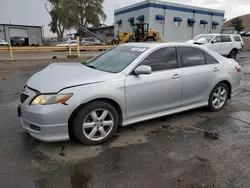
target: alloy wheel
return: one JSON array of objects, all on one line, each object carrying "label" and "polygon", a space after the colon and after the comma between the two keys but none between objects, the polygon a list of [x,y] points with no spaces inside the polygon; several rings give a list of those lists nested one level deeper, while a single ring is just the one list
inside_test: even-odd
[{"label": "alloy wheel", "polygon": [[87,115],[83,123],[82,128],[84,134],[89,140],[94,141],[98,141],[103,139],[109,135],[114,125],[114,119],[112,115],[108,110],[104,109],[98,109],[94,110]]},{"label": "alloy wheel", "polygon": [[227,92],[226,88],[225,88],[221,86],[217,88],[216,89],[213,94],[212,101],[214,107],[218,109],[219,108],[220,108],[225,104],[227,97]]}]

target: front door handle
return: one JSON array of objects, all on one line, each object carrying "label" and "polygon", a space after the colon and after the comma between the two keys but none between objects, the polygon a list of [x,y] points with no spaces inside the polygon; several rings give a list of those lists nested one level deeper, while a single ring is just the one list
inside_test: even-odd
[{"label": "front door handle", "polygon": [[172,77],[172,79],[177,79],[181,77],[179,74],[174,74]]},{"label": "front door handle", "polygon": [[220,69],[216,67],[212,70],[215,72],[218,72]]}]

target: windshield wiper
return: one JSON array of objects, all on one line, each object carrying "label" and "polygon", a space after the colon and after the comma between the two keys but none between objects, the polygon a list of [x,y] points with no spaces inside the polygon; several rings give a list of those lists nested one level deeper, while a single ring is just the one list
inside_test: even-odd
[{"label": "windshield wiper", "polygon": [[97,69],[95,66],[84,64],[86,66],[90,68]]}]

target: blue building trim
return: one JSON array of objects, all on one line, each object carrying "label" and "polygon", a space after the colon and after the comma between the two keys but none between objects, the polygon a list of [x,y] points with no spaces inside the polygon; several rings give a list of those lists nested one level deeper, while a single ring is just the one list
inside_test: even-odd
[{"label": "blue building trim", "polygon": [[119,11],[114,14],[115,16],[131,12],[140,10],[146,8],[155,8],[171,10],[185,12],[200,14],[211,15],[217,16],[224,17],[224,13],[213,12],[211,11],[200,10],[189,8],[183,7],[179,7],[168,5],[160,4],[150,3],[146,3],[146,4],[135,6],[137,7],[134,7]]}]

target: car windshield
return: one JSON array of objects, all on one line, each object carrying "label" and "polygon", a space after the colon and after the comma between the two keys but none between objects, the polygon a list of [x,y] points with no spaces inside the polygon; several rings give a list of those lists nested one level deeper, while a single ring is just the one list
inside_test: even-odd
[{"label": "car windshield", "polygon": [[208,41],[206,42],[210,42],[214,36],[212,35],[199,35],[197,36],[192,40],[196,41],[202,38],[204,38]]},{"label": "car windshield", "polygon": [[121,71],[125,68],[134,60],[148,48],[141,47],[127,46],[117,46],[112,49],[101,54],[91,59],[85,63],[86,66],[99,70],[107,72],[116,73],[120,72]]},{"label": "car windshield", "polygon": [[59,44],[69,44],[69,41],[64,41],[66,42],[62,42]]}]

